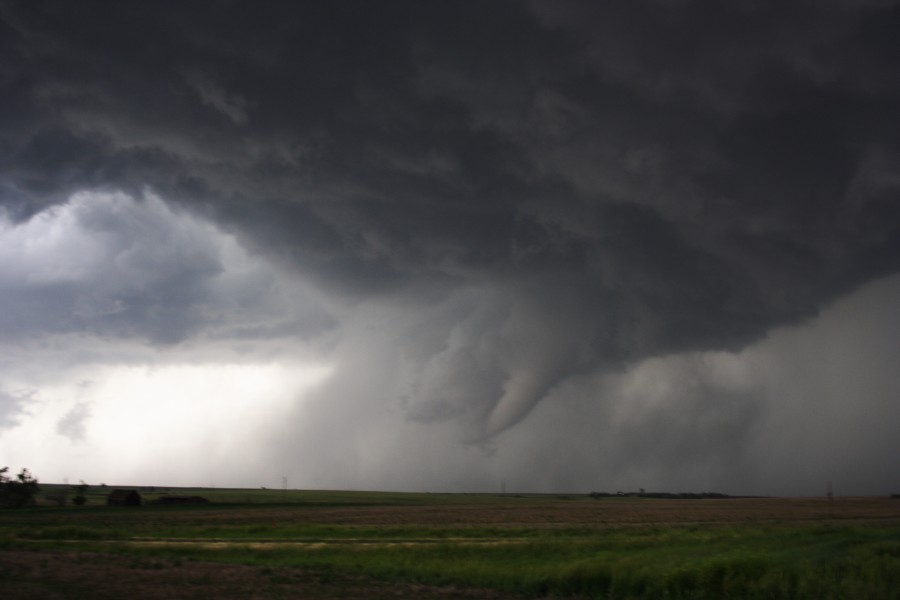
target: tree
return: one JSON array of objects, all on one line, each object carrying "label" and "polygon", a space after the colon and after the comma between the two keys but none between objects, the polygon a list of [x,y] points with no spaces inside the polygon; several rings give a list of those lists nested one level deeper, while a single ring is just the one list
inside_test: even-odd
[{"label": "tree", "polygon": [[0,471],[0,506],[5,507],[19,507],[33,505],[35,502],[35,496],[39,491],[39,487],[37,479],[31,476],[28,470],[23,468],[14,480],[7,476],[8,467],[3,467]]},{"label": "tree", "polygon": [[73,503],[79,506],[86,504],[87,500],[86,494],[89,489],[89,485],[82,480],[79,485],[73,487],[76,494],[73,499]]}]

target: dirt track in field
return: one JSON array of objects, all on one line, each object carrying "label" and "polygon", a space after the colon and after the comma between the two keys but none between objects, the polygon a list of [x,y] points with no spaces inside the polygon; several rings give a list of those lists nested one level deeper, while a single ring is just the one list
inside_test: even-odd
[{"label": "dirt track in field", "polygon": [[0,551],[0,596],[5,600],[65,600],[80,599],[103,600],[185,600],[342,599],[351,598],[382,599],[413,598],[427,600],[515,600],[522,597],[485,589],[463,589],[400,583],[390,583],[352,575],[315,573],[299,569],[281,568],[275,569],[194,561],[179,561],[87,553],[47,551]]}]

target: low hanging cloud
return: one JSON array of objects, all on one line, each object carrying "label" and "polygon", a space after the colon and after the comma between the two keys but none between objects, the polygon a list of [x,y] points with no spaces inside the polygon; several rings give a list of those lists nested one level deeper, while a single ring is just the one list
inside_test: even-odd
[{"label": "low hanging cloud", "polygon": [[57,424],[57,432],[75,442],[79,442],[85,440],[86,430],[86,421],[90,420],[91,414],[90,405],[82,402],[74,405]]},{"label": "low hanging cloud", "polygon": [[10,391],[0,387],[0,430],[14,426],[18,423],[18,419],[25,406],[32,400],[33,392],[20,390]]},{"label": "low hanging cloud", "polygon": [[[751,355],[781,356],[771,332],[816,323],[817,315],[856,293],[871,284],[900,270],[900,117],[896,2],[752,4],[539,1],[490,3],[342,2],[260,5],[247,2],[162,4],[3,2],[0,83],[0,208],[3,214],[0,341],[10,347],[53,337],[103,339],[104,354],[167,361],[188,355],[296,356],[335,365],[339,374],[283,423],[285,440],[301,430],[324,447],[308,479],[354,485],[354,477],[406,486],[410,480],[386,473],[386,462],[412,465],[420,442],[389,450],[396,427],[427,441],[429,431],[460,447],[458,486],[492,485],[505,452],[525,431],[547,449],[581,425],[556,419],[553,406],[582,404],[566,395],[596,398],[604,439],[618,442],[561,465],[543,486],[568,485],[592,465],[667,481],[662,465],[699,482],[702,469],[732,483],[728,470],[760,477],[769,455],[755,448],[782,423],[796,423],[786,405],[811,410],[807,397],[752,366],[741,385],[721,380],[722,361],[749,362]],[[329,433],[343,426],[371,444],[335,449]],[[784,378],[809,391],[818,383],[786,371]],[[863,344],[854,373],[877,361]],[[878,318],[892,319],[891,304],[879,303]]]},{"label": "low hanging cloud", "polygon": [[200,220],[176,213],[152,193],[138,200],[123,194],[84,192],[74,195],[66,204],[58,205],[21,224],[1,223],[0,259],[7,265],[0,275],[6,309],[0,317],[0,335],[6,342],[39,335],[57,335],[86,332],[96,335],[140,339],[152,344],[171,344],[199,335],[223,336],[238,335],[238,329],[251,338],[256,327],[260,336],[269,337],[279,320],[288,321],[287,330],[303,329],[312,336],[331,327],[331,317],[300,289],[282,290],[270,267],[249,258],[233,239]]}]

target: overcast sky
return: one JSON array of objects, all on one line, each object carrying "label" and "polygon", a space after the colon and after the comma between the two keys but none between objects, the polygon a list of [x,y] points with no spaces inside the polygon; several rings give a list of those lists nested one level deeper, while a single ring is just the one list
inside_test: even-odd
[{"label": "overcast sky", "polygon": [[162,485],[279,486],[423,491],[715,491],[736,494],[824,495],[831,481],[837,495],[900,493],[900,24],[900,3],[889,0],[763,1],[638,0],[226,1],[0,0],[0,466],[28,467],[43,481]]}]

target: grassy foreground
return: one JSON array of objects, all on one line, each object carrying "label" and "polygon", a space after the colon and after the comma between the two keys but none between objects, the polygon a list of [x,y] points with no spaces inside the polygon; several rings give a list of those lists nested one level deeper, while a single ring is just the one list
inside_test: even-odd
[{"label": "grassy foreground", "polygon": [[[250,491],[192,491],[217,502],[199,506],[104,507],[93,499],[86,507],[41,507],[0,512],[0,589],[22,589],[31,594],[53,584],[53,561],[129,565],[132,571],[117,574],[120,579],[149,569],[168,574],[215,563],[220,568],[247,570],[264,581],[255,583],[256,597],[430,596],[428,590],[441,589],[433,597],[716,598],[900,598],[900,499],[793,499],[668,500],[635,498],[596,500],[579,496],[518,496],[266,491],[247,501]],[[184,576],[178,597],[202,597],[216,581]],[[85,592],[63,588],[55,597],[76,597]],[[44,561],[43,568],[23,566],[23,557]],[[251,597],[243,593],[231,596],[217,589],[217,597]]]}]

